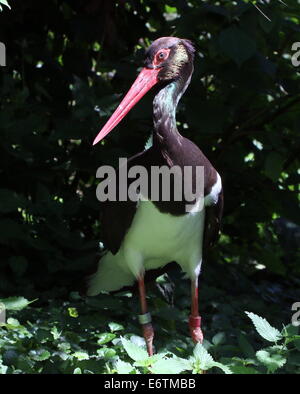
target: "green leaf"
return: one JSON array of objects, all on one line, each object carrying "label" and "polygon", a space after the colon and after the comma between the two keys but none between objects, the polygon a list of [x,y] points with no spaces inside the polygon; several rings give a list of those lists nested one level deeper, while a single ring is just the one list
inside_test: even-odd
[{"label": "green leaf", "polygon": [[147,359],[141,360],[134,362],[134,366],[148,367],[155,363],[159,360],[163,359],[167,353],[159,353],[148,357]]},{"label": "green leaf", "polygon": [[251,312],[249,312],[245,311],[245,312],[252,321],[258,333],[265,339],[271,342],[275,342],[279,340],[283,337],[281,333],[275,328],[270,325],[267,321],[267,320]]},{"label": "green leaf", "polygon": [[145,145],[144,149],[147,150],[151,148],[153,144],[153,139],[152,135],[150,135],[145,144]]},{"label": "green leaf", "polygon": [[5,306],[6,310],[11,310],[18,311],[23,309],[27,307],[28,305],[37,300],[37,299],[30,301],[29,301],[23,297],[8,297],[10,298],[0,299],[0,300]]},{"label": "green leaf", "polygon": [[235,26],[226,29],[222,31],[219,37],[219,43],[222,50],[225,54],[233,60],[240,66],[256,52],[256,45],[254,41],[250,38],[240,29]]},{"label": "green leaf", "polygon": [[9,366],[3,365],[2,360],[0,360],[0,361],[0,374],[6,374],[8,367]]},{"label": "green leaf", "polygon": [[58,348],[62,351],[68,353],[72,352],[71,351],[71,347],[70,343],[66,342],[61,342],[58,344]]},{"label": "green leaf", "polygon": [[10,10],[11,8],[9,4],[8,4],[7,0],[0,0],[0,3],[6,5]]},{"label": "green leaf", "polygon": [[255,356],[255,351],[251,344],[249,342],[244,334],[240,333],[239,332],[238,339],[238,343],[245,356],[251,358]]},{"label": "green leaf", "polygon": [[296,335],[298,335],[299,331],[299,327],[293,325],[293,324],[289,324],[283,328],[281,332],[284,337],[292,337]]},{"label": "green leaf", "polygon": [[238,365],[234,366],[230,366],[232,373],[237,374],[259,374],[259,373],[255,368],[251,367],[249,367],[241,365]]},{"label": "green leaf", "polygon": [[300,338],[298,339],[299,338],[295,338],[294,337],[293,342],[298,351],[300,351]]},{"label": "green leaf", "polygon": [[256,353],[257,358],[262,364],[266,366],[269,372],[273,372],[277,369],[281,367],[285,364],[287,360],[285,356],[279,353],[280,348],[277,346],[273,346],[275,347],[272,347],[260,350]]},{"label": "green leaf", "polygon": [[148,354],[146,350],[143,348],[136,345],[130,341],[122,337],[121,339],[123,346],[130,358],[131,358],[135,361],[137,361],[144,360],[148,358]]},{"label": "green leaf", "polygon": [[39,350],[35,350],[31,351],[29,355],[30,355],[33,360],[38,361],[44,361],[50,358],[51,355],[49,351],[48,350],[40,349]]},{"label": "green leaf", "polygon": [[223,364],[218,362],[214,362],[212,366],[215,367],[219,368],[226,374],[232,374],[231,368],[230,368],[227,366]]},{"label": "green leaf", "polygon": [[285,343],[286,345],[289,343],[293,342],[293,343],[298,350],[300,350],[300,342],[299,327],[292,324],[289,324],[282,329],[281,333],[285,338]]},{"label": "green leaf", "polygon": [[152,373],[157,374],[179,374],[184,371],[191,368],[191,366],[189,367],[187,360],[185,360],[178,358],[172,357],[174,358],[165,358],[161,359],[156,362],[149,368]]},{"label": "green leaf", "polygon": [[114,358],[116,355],[116,351],[112,348],[100,348],[102,349],[98,349],[97,352],[98,356],[99,356],[107,360]]},{"label": "green leaf", "polygon": [[199,363],[199,369],[196,365],[196,370],[207,370],[213,367],[216,367],[222,369],[224,373],[228,374],[232,373],[229,367],[218,362],[215,362],[212,357],[204,347],[202,344],[198,343],[195,347],[193,352],[194,358],[196,364]]},{"label": "green leaf", "polygon": [[77,309],[73,307],[69,307],[68,310],[69,316],[75,318],[77,318],[79,316],[78,313]]},{"label": "green leaf", "polygon": [[16,319],[14,318],[9,318],[8,317],[6,326],[10,328],[15,328],[20,326],[20,322]]},{"label": "green leaf", "polygon": [[119,375],[120,374],[130,374],[134,369],[134,368],[130,363],[122,361],[123,360],[119,360],[115,363],[115,367]]},{"label": "green leaf", "polygon": [[204,347],[202,344],[198,343],[197,343],[194,349],[193,353],[196,360],[199,361],[200,365],[200,367],[202,370],[206,370],[212,367],[214,363],[214,361],[212,357]]},{"label": "green leaf", "polygon": [[78,367],[74,369],[73,374],[82,374],[81,368]]},{"label": "green leaf", "polygon": [[110,322],[108,325],[109,327],[112,332],[119,331],[125,329],[123,328],[125,327],[120,324],[114,322]]},{"label": "green leaf", "polygon": [[111,333],[103,333],[99,335],[99,337],[98,342],[97,340],[98,345],[102,345],[107,343],[113,340],[116,336],[115,334]]},{"label": "green leaf", "polygon": [[165,11],[168,13],[175,13],[177,12],[177,8],[176,7],[168,6],[170,5],[165,5]]},{"label": "green leaf", "polygon": [[77,351],[75,352],[71,355],[79,360],[89,360],[89,356],[87,352],[81,351]]},{"label": "green leaf", "polygon": [[54,340],[55,340],[59,339],[62,333],[61,331],[60,333],[55,325],[51,330],[52,331],[50,331],[53,336]]},{"label": "green leaf", "polygon": [[214,336],[212,339],[212,343],[217,346],[222,344],[225,343],[226,337],[226,336],[224,332],[220,332],[215,335]]}]

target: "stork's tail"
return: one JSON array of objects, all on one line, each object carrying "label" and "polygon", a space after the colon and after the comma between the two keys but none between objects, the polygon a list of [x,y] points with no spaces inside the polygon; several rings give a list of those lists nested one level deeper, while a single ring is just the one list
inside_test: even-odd
[{"label": "stork's tail", "polygon": [[121,257],[119,254],[114,255],[110,252],[106,252],[100,259],[98,265],[97,271],[92,275],[87,278],[87,287],[86,294],[89,296],[94,296],[100,293],[100,291],[115,291],[120,289],[125,286],[130,286],[134,284],[135,278],[131,273],[126,271],[122,268],[122,264]]}]

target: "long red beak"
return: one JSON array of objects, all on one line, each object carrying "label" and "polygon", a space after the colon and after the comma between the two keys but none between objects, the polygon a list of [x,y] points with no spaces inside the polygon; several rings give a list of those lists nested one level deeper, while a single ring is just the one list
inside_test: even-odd
[{"label": "long red beak", "polygon": [[157,74],[158,76],[159,69],[153,69],[143,68],[137,78],[124,98],[110,118],[98,134],[93,143],[93,145],[97,144],[100,141],[111,131],[117,126],[117,125],[133,107],[137,103],[158,81]]}]

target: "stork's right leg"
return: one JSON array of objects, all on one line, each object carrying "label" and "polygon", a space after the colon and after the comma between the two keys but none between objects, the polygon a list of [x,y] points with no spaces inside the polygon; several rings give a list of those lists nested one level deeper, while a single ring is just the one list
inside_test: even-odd
[{"label": "stork's right leg", "polygon": [[189,318],[189,322],[190,332],[192,338],[195,343],[199,342],[202,343],[203,341],[203,334],[201,328],[201,317],[199,316],[198,301],[198,277],[196,277],[191,283],[191,314]]},{"label": "stork's right leg", "polygon": [[144,275],[141,275],[138,280],[140,299],[141,309],[142,313],[139,317],[139,321],[142,326],[143,331],[143,335],[146,342],[147,349],[149,356],[153,356],[153,344],[154,332],[151,321],[151,316],[149,312],[148,311],[147,305],[145,288],[144,279]]}]

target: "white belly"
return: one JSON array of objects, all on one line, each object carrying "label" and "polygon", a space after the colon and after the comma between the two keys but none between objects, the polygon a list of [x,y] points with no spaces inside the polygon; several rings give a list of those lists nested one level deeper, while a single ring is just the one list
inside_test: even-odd
[{"label": "white belly", "polygon": [[180,216],[175,216],[165,213],[161,213],[151,201],[140,201],[134,218],[131,226],[123,241],[120,252],[123,256],[123,262],[127,267],[136,277],[145,270],[161,267],[172,261],[176,261],[188,275],[192,278],[199,275],[202,258],[202,243],[205,213],[204,209],[198,212],[190,213]]},{"label": "white belly", "polygon": [[[116,256],[108,251],[100,259],[97,272],[89,278],[88,295],[97,295],[101,290],[108,291],[113,291],[133,284],[135,278],[146,270],[161,267],[172,261],[176,261],[192,280],[199,276],[202,259],[202,245],[205,217],[205,209],[192,211],[181,216],[173,216],[165,213],[161,213],[151,201],[140,201],[132,223]],[[218,178],[209,195],[205,197],[204,202],[205,206],[216,203],[221,189],[221,179],[218,174]]]}]

